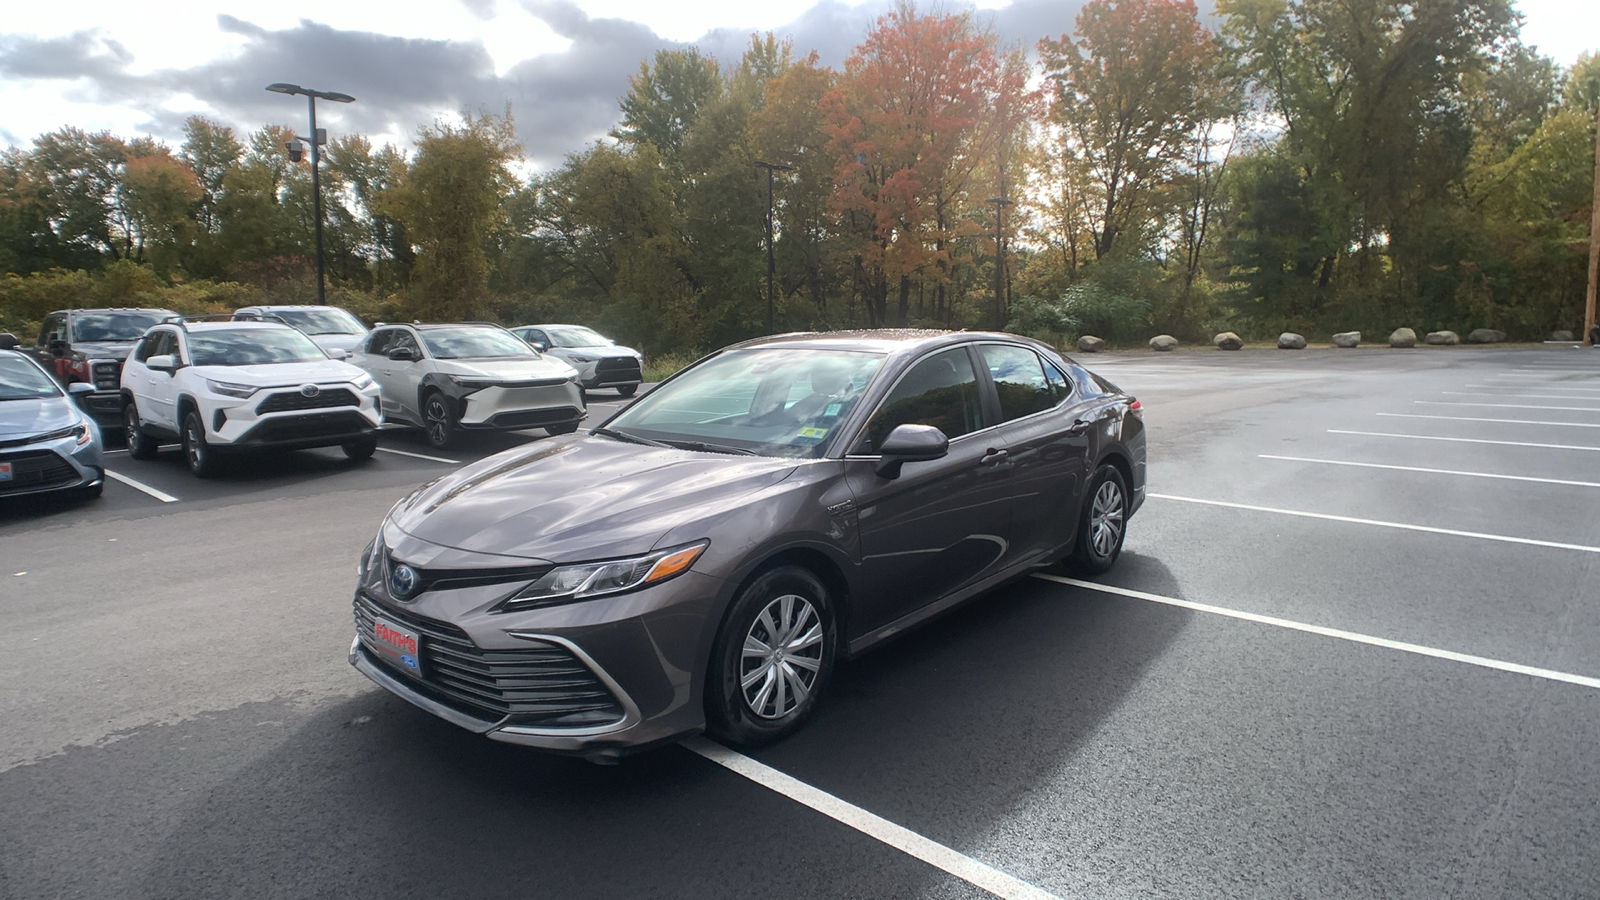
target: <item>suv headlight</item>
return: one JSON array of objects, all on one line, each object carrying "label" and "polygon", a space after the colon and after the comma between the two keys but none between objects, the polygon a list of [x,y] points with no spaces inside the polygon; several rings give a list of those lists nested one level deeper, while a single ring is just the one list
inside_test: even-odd
[{"label": "suv headlight", "polygon": [[574,354],[568,357],[569,362],[584,363],[595,362],[598,358],[584,355]]},{"label": "suv headlight", "polygon": [[555,604],[620,593],[665,581],[687,571],[708,546],[708,540],[627,559],[563,566],[553,569],[506,602],[504,609],[515,609]]},{"label": "suv headlight", "polygon": [[476,389],[485,389],[499,384],[499,381],[493,379],[471,378],[453,375],[448,376],[452,383],[463,388]]},{"label": "suv headlight", "polygon": [[368,374],[363,372],[349,382],[359,390],[364,390],[374,385],[376,381]]},{"label": "suv headlight", "polygon": [[258,389],[254,386],[206,379],[206,384],[211,391],[220,395],[244,399],[253,395]]}]

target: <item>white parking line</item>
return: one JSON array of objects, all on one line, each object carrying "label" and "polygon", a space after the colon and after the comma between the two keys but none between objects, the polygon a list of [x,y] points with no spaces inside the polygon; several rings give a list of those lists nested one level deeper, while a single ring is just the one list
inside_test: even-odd
[{"label": "white parking line", "polygon": [[1512,424],[1520,424],[1554,426],[1600,428],[1600,423],[1585,423],[1555,422],[1535,420],[1511,420],[1490,418],[1389,413],[1379,413],[1374,414],[1383,417],[1394,417],[1439,420],[1467,421]]},{"label": "white parking line", "polygon": [[[1528,394],[1506,393],[1478,391],[1441,391],[1443,395],[1510,398],[1569,401],[1590,400],[1600,402],[1600,396],[1594,397],[1580,397],[1541,394],[1532,395]],[[1600,411],[1600,407],[1586,407],[1582,409],[1593,411]]]},{"label": "white parking line", "polygon": [[997,897],[1039,900],[1056,900],[1055,895],[927,838],[762,763],[701,737],[692,737],[681,742],[685,748],[752,781],[883,843],[978,887]]},{"label": "white parking line", "polygon": [[425,460],[454,465],[461,464],[457,460],[425,455],[412,452],[399,450],[383,447],[377,447],[378,451]]},{"label": "white parking line", "polygon": [[107,469],[104,474],[110,478],[140,491],[165,503],[179,502],[180,499],[152,487]]},{"label": "white parking line", "polygon": [[1600,554],[1600,547],[1459,530],[1303,511],[1155,493],[1149,493],[1151,498],[1290,516],[1365,525],[1531,546],[1587,552]]},{"label": "white parking line", "polygon": [[1035,578],[1096,591],[1308,633],[1434,658],[1595,689],[1600,689],[1600,678],[1596,678],[1440,649],[1337,629],[1167,597],[1134,590],[1089,582],[1043,573],[1035,573]]},{"label": "white parking line", "polygon": [[[1561,393],[1570,393],[1591,394],[1600,393],[1600,387],[1591,388],[1548,385],[1539,389]],[[1535,387],[1532,385],[1519,383],[1511,385],[1498,385],[1468,384],[1463,386],[1470,388],[1481,388],[1490,387],[1499,389],[1512,388],[1518,389]],[[1564,398],[1565,399],[1587,399],[1582,397]]]},{"label": "white parking line", "polygon": [[1600,488],[1600,482],[1553,479],[1535,477],[1439,469],[1372,463],[1261,454],[1257,458],[1289,461],[1423,473],[1486,478],[1571,486]]},{"label": "white parking line", "polygon": [[1519,404],[1478,403],[1474,402],[1415,400],[1414,404],[1425,405],[1444,405],[1539,410],[1572,411],[1600,412],[1600,408],[1592,407],[1577,407]]},{"label": "white parking line", "polygon": [[1440,436],[1371,432],[1351,430],[1329,429],[1327,433],[1396,438],[1485,444],[1537,448],[1600,452],[1600,446],[1572,445],[1479,439]]}]

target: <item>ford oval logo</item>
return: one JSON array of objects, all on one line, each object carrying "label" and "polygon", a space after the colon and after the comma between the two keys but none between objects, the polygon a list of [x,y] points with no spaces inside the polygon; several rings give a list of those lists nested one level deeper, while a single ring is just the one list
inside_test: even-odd
[{"label": "ford oval logo", "polygon": [[399,564],[390,569],[389,586],[393,594],[399,599],[408,599],[418,588],[420,581],[419,573],[409,565]]},{"label": "ford oval logo", "polygon": [[320,392],[320,388],[314,384],[305,384],[300,389],[300,393],[304,396],[308,398],[316,397]]}]

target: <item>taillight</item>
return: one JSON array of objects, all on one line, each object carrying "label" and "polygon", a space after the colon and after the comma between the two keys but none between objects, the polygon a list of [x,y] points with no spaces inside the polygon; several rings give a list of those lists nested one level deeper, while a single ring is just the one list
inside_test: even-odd
[{"label": "taillight", "polygon": [[1142,405],[1138,399],[1132,399],[1129,404],[1128,407],[1129,412],[1142,420]]}]

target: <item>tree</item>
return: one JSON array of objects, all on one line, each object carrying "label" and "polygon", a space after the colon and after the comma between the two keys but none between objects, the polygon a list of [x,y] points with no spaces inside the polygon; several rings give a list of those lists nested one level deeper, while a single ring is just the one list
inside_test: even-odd
[{"label": "tree", "polygon": [[197,228],[193,213],[204,192],[194,173],[165,148],[149,144],[132,146],[117,189],[117,204],[125,216],[123,226],[132,249],[125,257],[141,263],[151,262],[158,274],[167,275],[177,266],[182,255],[191,245]]},{"label": "tree", "polygon": [[698,117],[702,108],[720,95],[723,85],[714,60],[701,56],[696,47],[683,50],[662,50],[655,53],[654,64],[640,63],[640,72],[630,78],[630,91],[621,101],[622,122],[612,135],[631,144],[649,143],[654,146],[669,164],[675,163],[686,134]]}]

